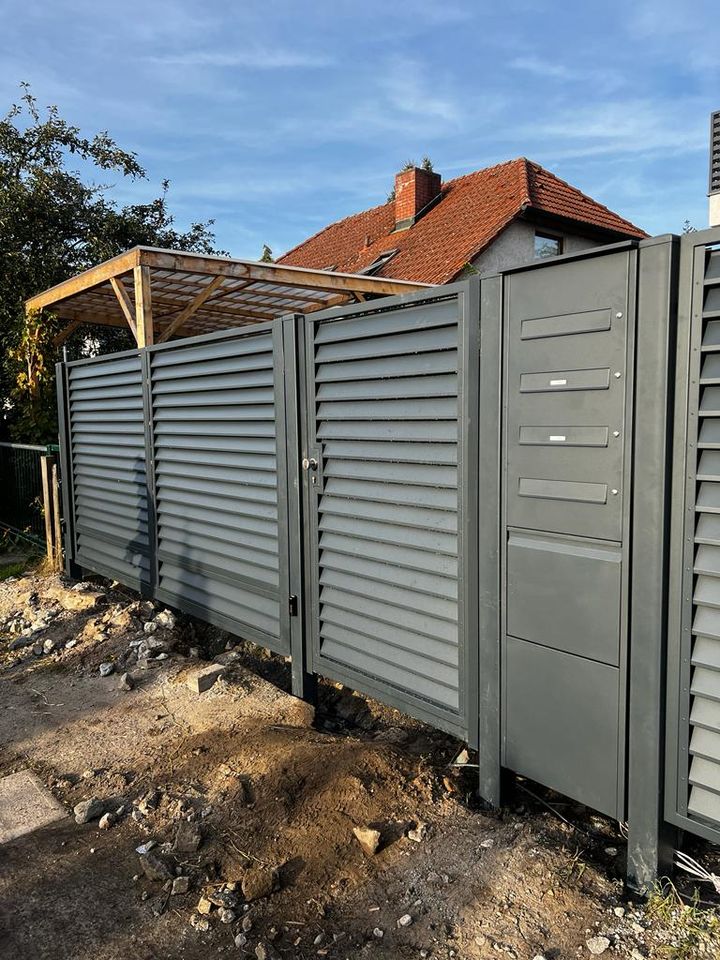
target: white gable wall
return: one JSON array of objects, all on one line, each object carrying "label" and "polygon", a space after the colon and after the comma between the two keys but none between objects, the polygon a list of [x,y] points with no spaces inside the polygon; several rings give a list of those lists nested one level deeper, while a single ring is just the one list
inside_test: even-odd
[{"label": "white gable wall", "polygon": [[[542,232],[546,232],[541,227],[523,220],[515,220],[509,224],[490,246],[483,251],[471,264],[479,274],[488,275],[510,268],[526,264],[534,261],[534,241],[536,229]],[[601,245],[597,240],[570,233],[548,229],[546,233],[563,237],[563,253],[573,253],[585,249]]]}]

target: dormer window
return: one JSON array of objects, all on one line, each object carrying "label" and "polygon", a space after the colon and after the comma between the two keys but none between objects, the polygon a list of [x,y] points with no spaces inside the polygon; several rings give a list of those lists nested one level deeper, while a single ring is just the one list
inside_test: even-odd
[{"label": "dormer window", "polygon": [[369,275],[374,275],[386,265],[395,255],[399,251],[396,249],[382,252],[371,264],[359,271],[360,274]]}]

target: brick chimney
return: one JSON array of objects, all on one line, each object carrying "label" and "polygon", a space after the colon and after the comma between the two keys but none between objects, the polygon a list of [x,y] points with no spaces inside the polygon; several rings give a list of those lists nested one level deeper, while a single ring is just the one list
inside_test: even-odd
[{"label": "brick chimney", "polygon": [[441,177],[439,173],[416,167],[412,167],[396,174],[395,181],[395,230],[405,229],[413,225],[428,206],[440,197],[441,189]]}]

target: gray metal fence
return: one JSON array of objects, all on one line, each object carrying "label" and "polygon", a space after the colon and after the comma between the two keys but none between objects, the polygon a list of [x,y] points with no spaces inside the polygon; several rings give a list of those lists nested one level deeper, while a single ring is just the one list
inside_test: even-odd
[{"label": "gray metal fence", "polygon": [[44,537],[43,498],[41,467],[41,457],[49,451],[46,446],[17,443],[0,442],[0,489],[2,493],[0,500],[0,528],[33,540],[39,543]]},{"label": "gray metal fence", "polygon": [[[478,746],[481,794],[499,804],[504,766],[629,823],[628,877],[637,889],[650,883],[663,860],[667,830],[680,826],[720,839],[720,593],[720,527],[720,418],[720,230],[683,239],[683,272],[677,276],[678,238],[663,237],[597,249],[422,293],[367,303],[60,366],[59,381],[68,561],[112,577],[291,657],[295,692],[308,696],[316,674],[349,684]],[[674,349],[678,289],[681,295],[677,372]],[[670,464],[676,471],[670,532]]]}]

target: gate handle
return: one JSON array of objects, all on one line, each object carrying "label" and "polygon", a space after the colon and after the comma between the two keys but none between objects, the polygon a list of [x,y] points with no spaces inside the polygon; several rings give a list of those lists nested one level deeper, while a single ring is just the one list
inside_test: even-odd
[{"label": "gate handle", "polygon": [[304,470],[312,470],[314,471],[318,469],[318,460],[315,458],[309,458],[305,457],[302,461],[302,466]]}]

